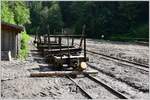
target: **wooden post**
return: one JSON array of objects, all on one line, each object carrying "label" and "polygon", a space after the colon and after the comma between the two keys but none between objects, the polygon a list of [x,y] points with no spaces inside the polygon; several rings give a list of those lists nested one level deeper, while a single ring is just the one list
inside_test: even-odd
[{"label": "wooden post", "polygon": [[36,43],[37,41],[38,33],[39,27],[38,27],[36,31],[35,40]]},{"label": "wooden post", "polygon": [[62,29],[62,36],[63,34],[64,32],[62,27]]},{"label": "wooden post", "polygon": [[46,44],[48,44],[48,32],[46,35]]},{"label": "wooden post", "polygon": [[50,39],[50,36],[49,25],[47,26],[48,32],[48,49],[50,49],[50,44],[51,46],[50,41],[51,43]]},{"label": "wooden post", "polygon": [[34,40],[36,44],[37,40],[36,42],[37,38],[37,33],[36,31],[35,40]]},{"label": "wooden post", "polygon": [[39,35],[40,45],[41,43],[41,35]]},{"label": "wooden post", "polygon": [[44,44],[46,44],[46,36],[44,34]]},{"label": "wooden post", "polygon": [[69,37],[68,35],[67,39],[68,51],[68,65],[70,65],[70,56],[69,43]]},{"label": "wooden post", "polygon": [[11,61],[12,60],[11,55],[11,51],[8,51],[8,60]]},{"label": "wooden post", "polygon": [[86,37],[84,35],[84,60],[86,63]]},{"label": "wooden post", "polygon": [[[55,39],[54,42],[56,43],[57,40],[55,36],[54,38]],[[56,35],[55,28],[54,30],[54,35]]]},{"label": "wooden post", "polygon": [[74,38],[72,36],[72,47],[74,44]]},{"label": "wooden post", "polygon": [[60,54],[62,60],[61,48],[61,36],[59,36],[59,42]]},{"label": "wooden post", "polygon": [[83,38],[85,31],[85,27],[87,26],[83,25],[82,34],[82,35],[79,47],[81,48],[82,47],[82,43],[84,36]]}]

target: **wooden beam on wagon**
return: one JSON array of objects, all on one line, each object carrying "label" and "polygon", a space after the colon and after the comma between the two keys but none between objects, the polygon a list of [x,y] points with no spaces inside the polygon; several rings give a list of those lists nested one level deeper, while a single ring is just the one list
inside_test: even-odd
[{"label": "wooden beam on wagon", "polygon": [[84,60],[86,63],[86,37],[84,35]]},{"label": "wooden beam on wagon", "polygon": [[83,25],[82,34],[80,43],[79,47],[81,48],[82,46],[82,42],[84,38],[85,31],[85,27],[87,26]]},{"label": "wooden beam on wagon", "polygon": [[32,77],[47,77],[58,76],[62,76],[75,75],[88,74],[96,74],[99,72],[97,71],[94,70],[90,71],[56,71],[42,72],[34,72],[29,75]]},{"label": "wooden beam on wagon", "polygon": [[49,26],[48,24],[47,28],[48,32],[48,49],[50,49],[50,44],[51,46],[50,42],[50,38],[49,34],[50,36]]}]

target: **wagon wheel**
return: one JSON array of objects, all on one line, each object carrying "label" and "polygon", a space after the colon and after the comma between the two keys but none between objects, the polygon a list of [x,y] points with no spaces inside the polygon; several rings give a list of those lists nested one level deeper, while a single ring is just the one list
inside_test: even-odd
[{"label": "wagon wheel", "polygon": [[54,60],[53,58],[53,63],[52,61],[53,65],[57,68],[55,69],[62,70],[63,69],[62,64],[59,60],[59,62]]},{"label": "wagon wheel", "polygon": [[49,56],[49,63],[54,63],[55,62],[53,56]]}]

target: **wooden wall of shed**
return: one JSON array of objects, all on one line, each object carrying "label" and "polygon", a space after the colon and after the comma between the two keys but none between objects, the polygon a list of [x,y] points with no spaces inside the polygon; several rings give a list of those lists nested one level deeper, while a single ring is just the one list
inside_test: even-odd
[{"label": "wooden wall of shed", "polygon": [[4,51],[11,51],[11,55],[12,57],[16,57],[17,53],[17,41],[18,43],[16,36],[17,38],[17,34],[11,31],[3,30],[2,29],[1,36],[1,50]]}]

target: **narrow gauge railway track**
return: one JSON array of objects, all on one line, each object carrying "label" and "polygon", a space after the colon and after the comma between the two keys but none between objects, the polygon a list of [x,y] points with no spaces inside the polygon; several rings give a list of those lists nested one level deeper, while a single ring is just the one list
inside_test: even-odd
[{"label": "narrow gauge railway track", "polygon": [[[113,78],[115,77],[109,74],[109,73],[104,71],[93,65],[89,63],[86,64],[91,68],[96,70],[102,73],[103,74],[107,75]],[[132,87],[133,87],[138,90],[144,92],[149,92],[149,90],[146,90],[140,89],[136,86],[133,84],[127,82],[121,79],[115,78],[117,80],[125,83]]]},{"label": "narrow gauge railway track", "polygon": [[[99,55],[104,57],[109,58],[113,60],[121,61],[124,62],[129,63],[129,64],[121,63],[125,65],[126,65],[137,68],[138,69],[143,70],[147,72],[149,72],[149,67],[150,66],[141,64],[133,62],[132,62],[125,60],[114,57],[113,57],[103,54],[92,51],[88,50],[85,50],[90,53]],[[130,64],[134,64],[132,65],[128,65]],[[137,66],[132,66],[135,65]]]},{"label": "narrow gauge railway track", "polygon": [[86,95],[88,99],[93,99],[93,97],[84,90],[78,83],[71,78],[72,77],[67,76],[68,80],[69,79],[74,83],[75,83],[76,86]]},{"label": "narrow gauge railway track", "polygon": [[[96,78],[90,75],[86,74],[84,74],[85,76],[85,78],[87,78],[101,86],[111,93],[111,94],[120,99],[128,99],[128,97],[119,92],[112,88],[108,85],[104,83]],[[79,82],[77,82],[72,78],[68,76],[66,77],[69,79],[74,83],[75,83],[76,86],[79,87],[79,88],[85,95],[88,99],[99,99],[101,98],[96,98],[94,95],[94,97],[86,90],[81,86],[79,86],[81,85],[77,83]],[[95,92],[97,91],[92,91]]]}]

